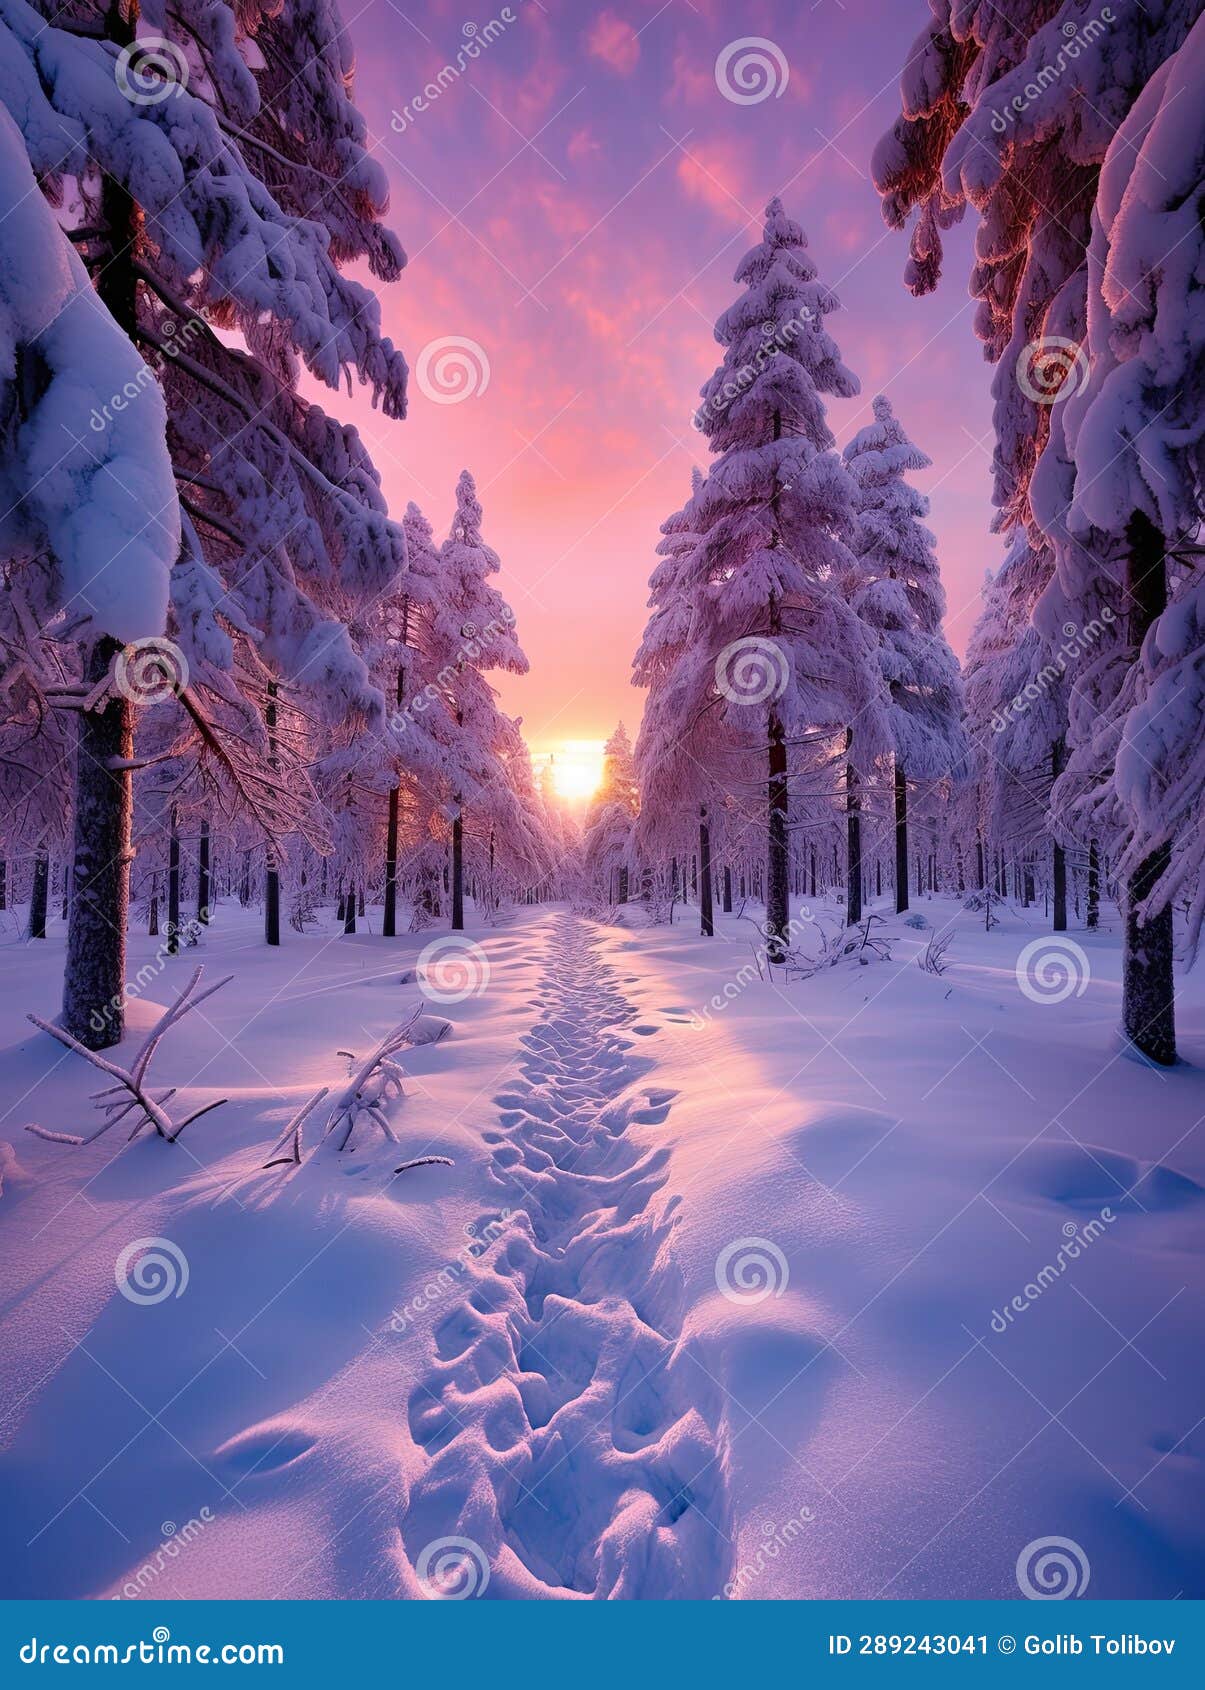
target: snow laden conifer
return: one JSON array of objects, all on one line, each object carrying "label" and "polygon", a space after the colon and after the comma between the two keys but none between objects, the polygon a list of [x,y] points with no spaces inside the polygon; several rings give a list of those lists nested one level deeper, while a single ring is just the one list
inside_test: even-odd
[{"label": "snow laden conifer", "polygon": [[[89,618],[80,631],[82,684],[92,688],[116,673],[120,645],[133,636],[104,611],[131,599],[132,561],[158,523],[174,566],[137,598],[139,637],[171,641],[154,661],[175,672],[170,690],[220,801],[253,821],[269,848],[269,938],[281,837],[304,823],[308,787],[281,768],[293,696],[328,718],[383,709],[348,632],[348,605],[381,590],[405,561],[400,532],[388,522],[375,474],[356,435],[327,417],[297,391],[301,368],[333,388],[357,374],[390,417],[404,414],[406,365],[380,331],[376,301],[340,268],[359,257],[384,281],[398,274],[403,254],[379,223],[386,192],[350,97],[351,56],[330,0],[288,0],[274,8],[206,4],[37,7],[8,0],[0,10],[0,97],[21,133],[28,161],[46,197],[64,208],[58,240],[79,252],[110,318],[140,359],[114,356],[107,394],[81,389],[76,420],[95,457],[135,425],[157,440],[143,455],[143,481],[126,480],[141,504],[118,554],[107,561],[100,527],[90,586],[62,609]],[[146,689],[113,687],[102,707],[81,712],[75,800],[75,865],[64,1006],[67,1025],[83,1040],[95,1039],[93,1010],[121,1000],[122,944],[127,912],[133,711]],[[146,485],[167,440],[177,492]],[[154,32],[167,49],[145,55],[137,32]],[[105,1043],[121,1035],[121,1010],[105,1018]],[[68,520],[80,520],[80,502],[62,501]]]},{"label": "snow laden conifer", "polygon": [[[772,950],[781,955],[787,929],[791,751],[814,736],[853,733],[849,759],[869,765],[887,739],[881,685],[869,636],[841,594],[853,564],[847,543],[853,538],[855,489],[841,464],[825,414],[824,397],[851,397],[858,388],[824,322],[839,303],[808,257],[804,233],[775,198],[767,207],[762,239],[740,262],[735,277],[743,292],[715,326],[724,359],[704,388],[696,420],[717,458],[681,517],[683,526],[698,542],[681,548],[664,589],[669,617],[677,626],[668,643],[652,622],[649,630],[665,653],[641,649],[638,680],[655,658],[662,668],[659,769],[670,765],[674,731],[720,790],[752,792],[757,759],[762,765],[762,822],[766,837],[766,924]],[[723,767],[736,742],[747,751],[738,770]]]},{"label": "snow laden conifer", "polygon": [[[1167,604],[1166,548],[1199,513],[1199,499],[1160,498],[1156,488],[1187,485],[1167,469],[1193,460],[1196,424],[1139,442],[1170,396],[1195,412],[1194,355],[1185,307],[1195,285],[1170,234],[1177,221],[1190,244],[1199,239],[1189,211],[1199,177],[1198,99],[1174,115],[1163,99],[1168,86],[1184,87],[1200,56],[1196,42],[1179,58],[1200,16],[1199,0],[1170,0],[1162,6],[1115,0],[1106,20],[1082,0],[1051,7],[1033,0],[1004,12],[989,0],[935,0],[902,79],[902,115],[877,147],[872,167],[889,225],[902,228],[916,212],[907,282],[918,294],[936,286],[942,263],[941,232],[972,206],[981,223],[970,290],[980,302],[976,328],[995,362],[996,498],[1003,532],[1030,523],[1055,544],[1058,580],[1037,610],[1048,635],[1066,605],[1077,626],[1116,613],[1114,651],[1094,650],[1084,682],[1072,682],[1070,765],[1053,793],[1056,810],[1094,788],[1095,826],[1109,813],[1122,776],[1121,723],[1138,701],[1148,641]],[[1132,1046],[1159,1063],[1175,1060],[1171,901],[1179,867],[1195,875],[1183,842],[1184,808],[1175,798],[1154,830],[1130,824],[1122,1026]],[[1101,749],[1100,716],[1114,720],[1119,749],[1114,765],[1088,767],[1087,742]],[[1091,459],[1095,475],[1116,454],[1127,462],[1092,498],[1083,468]],[[1171,653],[1187,627],[1168,625]],[[1154,157],[1178,153],[1170,176]],[[1102,546],[1085,545],[1086,524],[1096,529]],[[1161,177],[1177,185],[1164,199],[1155,188]],[[1121,602],[1110,603],[1109,585],[1121,587]]]},{"label": "snow laden conifer", "polygon": [[909,483],[906,475],[929,467],[932,461],[908,439],[887,398],[874,399],[874,419],[845,446],[842,459],[857,489],[857,527],[852,547],[858,563],[850,584],[850,604],[873,639],[878,666],[888,697],[893,766],[896,912],[908,909],[907,780],[930,782],[961,769],[966,751],[958,664],[941,630],[945,604],[932,533],[923,525],[929,511],[929,500]]},{"label": "snow laden conifer", "polygon": [[443,806],[450,823],[452,927],[464,927],[465,818],[476,824],[475,851],[489,853],[491,835],[496,853],[498,824],[513,817],[513,798],[506,779],[505,758],[514,752],[514,724],[498,709],[495,692],[485,675],[495,669],[524,674],[528,663],[516,639],[514,613],[489,578],[500,570],[499,556],[482,538],[483,513],[472,474],[465,469],[457,482],[455,510],[449,533],[438,553],[438,591],[424,624],[424,655],[427,693],[441,712],[451,752]]},{"label": "snow laden conifer", "polygon": [[633,750],[624,725],[621,721],[604,746],[602,778],[586,812],[584,824],[583,854],[585,869],[595,895],[615,903],[627,902],[629,888],[631,844],[639,805],[639,787]]}]

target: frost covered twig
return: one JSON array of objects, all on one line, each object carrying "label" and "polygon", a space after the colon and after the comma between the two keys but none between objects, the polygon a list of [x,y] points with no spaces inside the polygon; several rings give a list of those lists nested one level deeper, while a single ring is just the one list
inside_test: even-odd
[{"label": "frost covered twig", "polygon": [[272,1156],[264,1165],[265,1170],[280,1165],[300,1165],[301,1157],[303,1123],[315,1107],[327,1096],[329,1088],[324,1086],[317,1091],[292,1117],[274,1147]]},{"label": "frost covered twig", "polygon": [[923,971],[935,976],[941,976],[947,968],[946,952],[953,936],[949,933],[934,933],[929,939],[924,951],[917,956],[918,964]]},{"label": "frost covered twig", "polygon": [[[387,1034],[369,1056],[354,1069],[348,1085],[336,1100],[327,1122],[327,1134],[335,1136],[335,1150],[346,1150],[361,1117],[366,1117],[380,1128],[391,1142],[399,1142],[388,1121],[384,1106],[392,1099],[403,1095],[404,1074],[399,1065],[391,1060],[396,1052],[411,1042],[411,1035],[422,1013],[418,1007],[410,1017]],[[354,1063],[357,1059],[352,1052],[340,1051]]]},{"label": "frost covered twig", "polygon": [[404,1162],[394,1169],[394,1174],[397,1175],[415,1168],[432,1165],[438,1165],[455,1166],[453,1160],[445,1156],[437,1155],[428,1155]]},{"label": "frost covered twig", "polygon": [[28,1019],[70,1050],[76,1052],[116,1083],[91,1094],[92,1100],[106,1117],[94,1132],[86,1136],[58,1133],[31,1123],[25,1129],[47,1141],[77,1146],[90,1143],[135,1110],[139,1111],[129,1138],[133,1139],[144,1126],[150,1126],[168,1142],[174,1142],[187,1125],[227,1101],[224,1097],[198,1108],[176,1124],[165,1109],[178,1088],[170,1088],[154,1096],[145,1082],[151,1060],[166,1032],[234,977],[229,975],[194,996],[204,971],[200,964],[178,996],[149,1031],[131,1066],[127,1069],[81,1043],[62,1028],[30,1012]]}]

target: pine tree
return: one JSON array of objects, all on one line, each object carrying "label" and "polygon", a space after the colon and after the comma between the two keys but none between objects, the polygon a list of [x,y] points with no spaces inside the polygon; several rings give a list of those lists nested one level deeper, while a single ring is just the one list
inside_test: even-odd
[{"label": "pine tree", "polygon": [[[380,227],[385,177],[368,153],[363,124],[350,101],[350,63],[341,27],[329,0],[296,0],[240,13],[241,40],[228,10],[186,2],[163,12],[162,27],[189,73],[164,91],[160,73],[138,71],[133,0],[117,0],[97,17],[57,7],[50,22],[28,7],[6,13],[2,31],[15,117],[43,191],[58,204],[66,176],[74,182],[69,233],[56,235],[61,271],[69,238],[95,276],[97,293],[120,336],[82,455],[118,449],[133,426],[153,440],[126,481],[137,509],[93,527],[88,592],[76,591],[70,608],[89,617],[81,675],[88,687],[117,676],[118,642],[170,633],[178,703],[216,789],[260,827],[274,861],[281,836],[303,824],[305,785],[285,779],[267,721],[276,682],[323,697],[323,710],[379,717],[383,706],[347,636],[345,604],[382,588],[405,562],[400,533],[388,523],[375,475],[358,440],[298,394],[299,366],[334,388],[357,373],[390,417],[404,414],[405,363],[381,334],[375,300],[339,269],[360,256],[386,281],[401,269],[401,249]],[[107,1044],[120,1037],[124,938],[128,901],[133,711],[129,691],[114,683],[105,706],[82,713],[74,808],[76,838],[64,1008],[66,1027],[85,1042]],[[59,490],[60,524],[87,523],[86,505]],[[95,553],[121,532],[112,567],[96,569]],[[70,585],[71,540],[51,538]],[[145,588],[128,591],[141,569]]]},{"label": "pine tree", "polygon": [[858,564],[851,581],[851,605],[874,639],[878,665],[888,695],[893,767],[896,910],[908,908],[907,779],[931,781],[961,768],[966,754],[958,664],[941,631],[945,605],[932,533],[923,525],[929,511],[929,500],[907,482],[906,474],[930,467],[931,460],[910,442],[885,396],[874,399],[874,421],[859,431],[844,449],[843,460],[858,492],[858,526],[853,548]]},{"label": "pine tree", "polygon": [[[1176,239],[1197,240],[1190,211],[1201,164],[1196,131],[1187,114],[1172,114],[1163,97],[1169,84],[1184,88],[1197,65],[1197,45],[1169,71],[1200,17],[1199,0],[1171,0],[1158,8],[1120,0],[1107,21],[1030,0],[1010,9],[1006,28],[992,0],[936,0],[902,79],[904,114],[877,146],[872,167],[889,225],[901,228],[916,210],[907,283],[919,294],[936,286],[942,265],[941,233],[972,204],[982,223],[971,292],[981,301],[976,327],[995,362],[996,498],[1002,532],[1030,526],[1054,543],[1058,576],[1036,611],[1048,637],[1065,604],[1082,627],[1118,598],[1115,650],[1091,657],[1089,681],[1104,688],[1071,711],[1071,764],[1054,789],[1055,811],[1093,785],[1122,790],[1121,765],[1089,767],[1085,741],[1100,745],[1099,719],[1111,719],[1119,746],[1168,599],[1167,551],[1200,507],[1181,473],[1171,476],[1178,495],[1160,500],[1137,443],[1164,406],[1180,401],[1195,416],[1198,398],[1186,307],[1192,287]],[[1160,1064],[1175,1060],[1171,906],[1175,858],[1185,864],[1182,808],[1175,824],[1147,832],[1130,802],[1127,907],[1123,1025],[1131,1044]],[[1196,425],[1185,438],[1173,421],[1161,448],[1180,466],[1194,458]],[[1057,66],[1058,75],[1035,84],[1034,67]],[[1175,253],[1174,276],[1163,284],[1163,260]],[[1173,647],[1187,624],[1183,616],[1170,624]],[[1179,192],[1162,197],[1158,184],[1174,177]],[[1110,798],[1097,794],[1097,815],[1109,812]],[[1166,173],[1161,159],[1175,153],[1175,168]]]},{"label": "pine tree", "polygon": [[[725,357],[703,390],[696,421],[718,458],[681,516],[684,529],[699,538],[674,563],[672,594],[675,620],[687,625],[662,686],[662,711],[674,717],[692,755],[722,790],[734,790],[732,773],[724,780],[723,758],[741,743],[765,757],[766,927],[775,956],[785,948],[788,919],[791,748],[856,724],[851,756],[870,761],[882,748],[885,732],[881,687],[869,639],[840,592],[853,564],[846,544],[854,531],[854,489],[836,454],[821,395],[850,397],[858,390],[823,322],[839,301],[818,279],[801,229],[774,199],[768,204],[762,239],[741,261],[734,277],[744,290],[715,327]],[[667,760],[669,736],[663,733],[658,768]],[[649,660],[641,649],[638,678]]]}]

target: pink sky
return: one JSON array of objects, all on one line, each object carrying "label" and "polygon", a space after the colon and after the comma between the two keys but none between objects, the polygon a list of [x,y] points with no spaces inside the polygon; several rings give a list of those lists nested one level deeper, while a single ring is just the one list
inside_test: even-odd
[{"label": "pink sky", "polygon": [[[872,145],[896,112],[899,68],[928,11],[922,0],[617,1],[600,7],[577,0],[491,0],[467,23],[462,0],[344,2],[358,61],[357,96],[393,190],[390,220],[411,255],[407,271],[382,297],[387,327],[412,366],[410,418],[390,424],[358,401],[331,406],[360,423],[397,517],[413,497],[442,532],[460,468],[473,469],[532,673],[500,687],[536,751],[565,739],[603,739],[621,716],[634,732],[643,704],[628,675],[640,636],[660,523],[687,495],[692,464],[706,464],[705,442],[689,425],[699,388],[719,360],[711,325],[736,294],[731,272],[759,233],[763,204],[777,192],[808,232],[812,255],[846,308],[827,322],[864,387],[861,398],[829,406],[839,445],[867,419],[873,394],[884,390],[935,467],[917,480],[930,493],[950,606],[949,638],[961,651],[974,619],[984,569],[1000,559],[990,520],[989,372],[972,331],[961,239],[955,234],[949,280],[935,298],[913,300],[900,283],[907,242],[884,228],[867,168]],[[733,103],[717,87],[717,59],[731,43],[757,36],[773,43],[788,70],[784,87],[754,104]],[[471,341],[473,394],[456,403],[434,403],[417,379],[423,349],[448,337]],[[493,19],[492,37],[423,111],[413,99]]]}]

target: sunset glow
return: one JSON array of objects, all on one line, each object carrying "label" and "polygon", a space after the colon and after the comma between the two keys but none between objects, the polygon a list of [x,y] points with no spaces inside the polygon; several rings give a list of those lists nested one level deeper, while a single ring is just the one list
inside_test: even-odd
[{"label": "sunset glow", "polygon": [[565,742],[553,749],[543,761],[551,762],[554,788],[559,796],[570,803],[582,803],[592,797],[599,787],[602,778],[604,741],[598,740],[574,740]]}]

